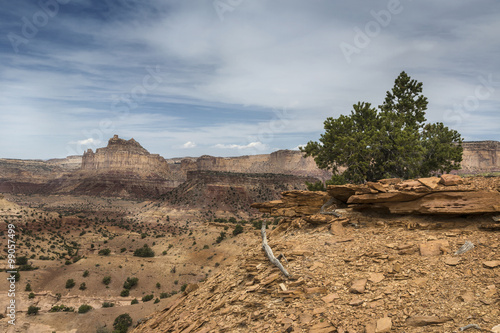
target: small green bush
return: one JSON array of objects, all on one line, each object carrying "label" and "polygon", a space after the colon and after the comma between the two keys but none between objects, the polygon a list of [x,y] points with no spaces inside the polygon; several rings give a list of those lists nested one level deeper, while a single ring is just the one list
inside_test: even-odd
[{"label": "small green bush", "polygon": [[89,271],[87,270],[85,270],[83,274],[83,277],[88,277],[89,275]]},{"label": "small green bush", "polygon": [[108,285],[110,284],[111,280],[111,276],[105,276],[102,281],[103,284]]},{"label": "small green bush", "polygon": [[131,301],[131,305],[137,304],[140,302],[136,299],[134,299]]},{"label": "small green bush", "polygon": [[154,257],[155,255],[154,251],[146,244],[143,244],[145,245],[141,248],[135,250],[134,252],[134,256],[143,257]]},{"label": "small green bush", "polygon": [[235,236],[244,232],[243,226],[240,224],[236,224],[236,225],[233,231],[233,236]]},{"label": "small green bush", "polygon": [[153,299],[154,298],[153,294],[149,294],[151,295],[145,295],[142,299],[143,302],[147,302]]},{"label": "small green bush", "polygon": [[114,307],[115,304],[110,302],[104,302],[102,305],[103,309],[104,308]]},{"label": "small green bush", "polygon": [[76,283],[75,283],[74,279],[68,279],[66,282],[65,288],[66,287],[68,289],[70,289],[74,287]]},{"label": "small green bush", "polygon": [[111,252],[112,251],[108,248],[104,249],[102,249],[98,251],[98,254],[104,256],[108,256]]},{"label": "small green bush", "polygon": [[27,312],[28,315],[37,315],[39,310],[40,310],[40,307],[37,307],[33,305],[30,305]]},{"label": "small green bush", "polygon": [[79,307],[78,312],[79,313],[85,313],[89,312],[92,308],[92,306],[85,304],[83,304]]},{"label": "small green bush", "polygon": [[123,288],[126,289],[130,289],[138,283],[138,278],[136,277],[128,277],[124,283]]},{"label": "small green bush", "polygon": [[123,289],[120,294],[121,297],[125,297],[129,296],[130,291],[128,290],[130,289]]},{"label": "small green bush", "polygon": [[132,325],[133,321],[129,314],[128,313],[124,313],[115,318],[115,320],[113,324],[113,327],[117,333],[126,333],[129,327]]}]

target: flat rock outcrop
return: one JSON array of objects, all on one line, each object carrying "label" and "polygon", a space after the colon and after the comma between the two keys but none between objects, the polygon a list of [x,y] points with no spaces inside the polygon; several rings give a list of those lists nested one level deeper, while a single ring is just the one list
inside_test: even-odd
[{"label": "flat rock outcrop", "polygon": [[251,206],[258,209],[264,213],[269,213],[274,216],[293,217],[300,217],[323,213],[323,204],[330,200],[338,206],[344,205],[350,208],[378,210],[395,214],[436,214],[440,215],[453,214],[469,214],[500,213],[500,182],[499,177],[483,178],[490,187],[483,185],[477,186],[466,181],[457,175],[443,175],[441,178],[433,177],[402,181],[397,179],[382,180],[378,182],[359,185],[329,185],[327,193],[321,192],[295,191],[282,193],[282,199],[264,203],[256,203]]}]

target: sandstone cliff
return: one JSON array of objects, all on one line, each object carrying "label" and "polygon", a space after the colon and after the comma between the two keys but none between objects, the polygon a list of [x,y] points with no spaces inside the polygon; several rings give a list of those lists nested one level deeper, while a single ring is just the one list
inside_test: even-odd
[{"label": "sandstone cliff", "polygon": [[286,174],[300,176],[313,177],[324,181],[331,177],[331,172],[319,169],[316,165],[312,157],[304,158],[302,153],[298,151],[286,150],[280,150],[269,154],[265,154],[235,157],[217,157],[206,155],[196,158],[173,159],[169,160],[174,178],[186,180],[188,171],[200,171],[204,170],[228,172],[241,173],[265,173]]},{"label": "sandstone cliff", "polygon": [[107,147],[97,149],[95,153],[90,149],[84,153],[82,160],[81,170],[90,171],[95,171],[101,173],[113,172],[117,171],[122,172],[132,172],[149,177],[154,176],[168,179],[170,173],[169,166],[165,159],[159,155],[155,154],[151,154],[132,138],[128,141],[115,136],[108,141]]},{"label": "sandstone cliff", "polygon": [[474,174],[481,173],[500,172],[500,141],[478,141],[476,142],[464,142],[463,145],[464,152],[463,153],[462,169],[457,172],[461,174]]},{"label": "sandstone cliff", "polygon": [[187,208],[195,208],[215,212],[219,210],[234,212],[243,211],[248,211],[252,202],[265,200],[273,200],[278,198],[280,192],[291,190],[304,190],[306,181],[312,182],[317,180],[313,177],[306,177],[280,174],[262,173],[237,173],[205,170],[203,171],[189,171],[187,175],[187,181],[183,183],[165,195],[164,199],[171,205]]}]

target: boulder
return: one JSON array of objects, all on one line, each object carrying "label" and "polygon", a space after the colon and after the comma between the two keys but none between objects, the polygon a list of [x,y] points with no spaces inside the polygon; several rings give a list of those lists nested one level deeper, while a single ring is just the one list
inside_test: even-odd
[{"label": "boulder", "polygon": [[456,175],[449,174],[445,174],[441,176],[440,183],[446,186],[453,186],[461,184],[463,184],[463,180],[460,176]]}]

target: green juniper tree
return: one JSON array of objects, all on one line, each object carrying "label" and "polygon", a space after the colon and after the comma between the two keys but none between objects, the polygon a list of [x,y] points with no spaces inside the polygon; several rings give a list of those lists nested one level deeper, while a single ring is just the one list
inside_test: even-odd
[{"label": "green juniper tree", "polygon": [[426,97],[422,95],[422,83],[413,80],[403,71],[396,79],[393,89],[387,92],[385,100],[378,110],[372,107],[370,103],[360,102],[354,105],[350,115],[341,115],[337,118],[328,117],[324,123],[325,133],[321,135],[319,142],[310,141],[302,150],[308,156],[313,156],[319,168],[332,170],[333,176],[328,184],[339,184],[348,182],[361,183],[391,177],[397,177],[405,179],[428,176],[435,172],[445,173],[459,168],[462,160],[462,138],[457,131],[448,129],[442,123],[426,124],[425,112],[428,103]]}]

